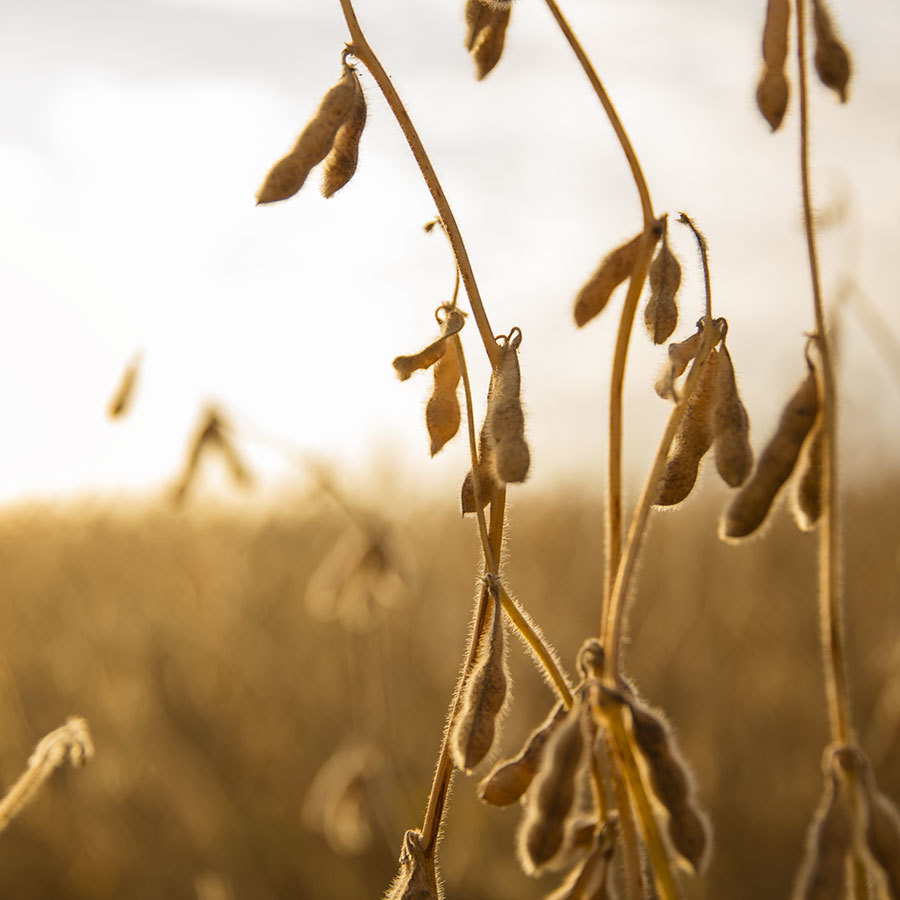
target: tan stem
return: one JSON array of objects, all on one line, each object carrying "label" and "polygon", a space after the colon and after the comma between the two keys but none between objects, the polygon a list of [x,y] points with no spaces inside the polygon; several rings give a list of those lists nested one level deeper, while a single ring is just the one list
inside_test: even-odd
[{"label": "tan stem", "polygon": [[806,0],[796,0],[797,19],[800,108],[800,161],[804,219],[812,286],[817,345],[821,359],[822,407],[824,435],[823,492],[825,499],[820,533],[819,556],[819,610],[826,677],[826,687],[832,740],[843,745],[853,742],[842,618],[842,603],[840,577],[840,532],[837,459],[836,386],[831,348],[827,333],[821,293],[809,171],[808,100],[806,53]]},{"label": "tan stem", "polygon": [[624,874],[627,900],[644,900],[644,891],[640,844],[637,829],[622,772],[623,765],[611,735],[607,732],[606,739],[607,754],[610,761],[610,774],[619,817],[624,859]]},{"label": "tan stem", "polygon": [[385,98],[406,139],[434,201],[449,238],[477,326],[488,357],[493,367],[498,364],[500,356],[488,318],[482,302],[473,271],[458,225],[429,158],[415,128],[390,79],[366,39],[355,14],[351,0],[339,0],[351,37],[349,51],[366,66]]}]

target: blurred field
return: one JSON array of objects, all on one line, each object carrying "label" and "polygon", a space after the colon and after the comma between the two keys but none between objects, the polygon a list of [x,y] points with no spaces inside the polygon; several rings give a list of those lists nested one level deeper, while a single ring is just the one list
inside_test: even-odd
[{"label": "blurred field", "polygon": [[[278,512],[31,508],[8,512],[0,522],[0,781],[12,783],[39,738],[74,712],[88,718],[98,753],[87,769],[61,770],[0,838],[0,898],[197,898],[201,900],[377,898],[391,880],[403,830],[420,824],[446,711],[469,625],[477,552],[474,528],[448,507],[393,524],[392,545],[402,558],[407,590],[388,584],[392,605],[344,608],[345,623],[328,617],[327,595],[308,608],[306,587],[322,559],[353,525],[339,510],[311,500]],[[722,494],[709,485],[682,510],[653,517],[631,622],[630,669],[648,700],[666,710],[698,775],[700,795],[716,826],[716,852],[707,878],[688,888],[690,898],[787,897],[799,861],[805,828],[820,791],[819,760],[826,737],[814,597],[815,538],[798,534],[782,509],[764,539],[740,549],[721,546],[714,534]],[[900,799],[900,504],[897,478],[846,500],[848,631],[859,730],[884,791]],[[575,495],[544,499],[515,499],[509,530],[508,581],[570,667],[580,642],[598,627],[603,511]],[[448,898],[540,898],[553,885],[522,876],[511,850],[517,811],[479,808],[472,780],[457,779],[441,856]],[[503,734],[510,752],[549,708],[552,696],[516,643],[511,654],[516,696]],[[338,810],[327,790],[319,808],[308,797],[315,775],[336,749],[366,746],[370,767]]]}]

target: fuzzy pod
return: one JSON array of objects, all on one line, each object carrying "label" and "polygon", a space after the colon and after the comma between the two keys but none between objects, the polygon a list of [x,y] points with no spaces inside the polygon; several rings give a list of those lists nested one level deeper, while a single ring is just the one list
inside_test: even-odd
[{"label": "fuzzy pod", "polygon": [[606,305],[614,289],[631,275],[637,259],[643,234],[641,232],[631,240],[610,252],[603,260],[590,278],[581,289],[576,298],[574,309],[574,316],[576,324],[581,327],[601,312]]},{"label": "fuzzy pod", "polygon": [[335,136],[331,150],[325,160],[322,185],[322,193],[327,199],[347,184],[357,169],[360,140],[367,120],[367,108],[365,96],[358,76],[354,73],[355,92],[352,107],[347,117],[340,126]]},{"label": "fuzzy pod", "polygon": [[606,836],[601,834],[597,836],[592,847],[579,864],[574,867],[559,887],[546,897],[546,900],[611,900],[615,896],[610,871],[614,848]]},{"label": "fuzzy pod", "polygon": [[681,268],[677,259],[668,247],[667,239],[664,234],[661,246],[649,268],[649,276],[651,295],[646,307],[644,318],[647,330],[654,344],[661,344],[669,338],[677,325],[678,311],[675,299],[681,280]]},{"label": "fuzzy pod", "polygon": [[807,532],[813,530],[821,517],[822,507],[823,473],[825,431],[821,414],[803,445],[798,466],[798,474],[795,480],[792,498],[792,504],[795,521],[800,530]]},{"label": "fuzzy pod", "polygon": [[518,354],[518,349],[521,339],[520,335],[508,341],[501,349],[501,358],[492,373],[485,424],[485,433],[492,450],[493,474],[495,481],[500,484],[523,482],[527,476],[530,465],[530,452],[524,437],[524,417],[520,395],[521,381]]},{"label": "fuzzy pod", "polygon": [[789,94],[789,88],[787,80],[782,70],[765,69],[758,85],[756,94],[757,106],[773,131],[777,130],[781,124],[787,109]]},{"label": "fuzzy pod", "polygon": [[497,765],[481,782],[478,789],[478,796],[481,801],[494,806],[501,807],[509,806],[521,798],[530,786],[538,772],[546,745],[568,714],[564,706],[560,701],[553,709],[545,721],[533,731],[516,757]]},{"label": "fuzzy pod", "polygon": [[391,886],[385,895],[383,900],[442,900],[444,893],[438,881],[434,859],[427,856],[422,845],[422,834],[417,830],[408,830],[405,834],[399,861],[400,869]]},{"label": "fuzzy pod", "polygon": [[506,644],[500,602],[494,601],[491,622],[482,636],[474,665],[464,685],[461,710],[453,726],[451,745],[455,763],[463,771],[470,772],[488,756],[495,742],[499,722],[507,701],[509,680],[506,664]]},{"label": "fuzzy pod", "polygon": [[310,170],[325,158],[331,150],[338,130],[351,113],[356,95],[358,80],[353,69],[346,65],[342,78],[326,93],[315,115],[301,133],[291,152],[272,167],[257,194],[257,204],[264,204],[286,199],[298,192],[305,182]]},{"label": "fuzzy pod", "polygon": [[806,851],[792,900],[843,900],[847,895],[847,858],[853,847],[854,837],[853,812],[845,780],[836,772],[828,772],[822,798],[815,813],[808,832]]},{"label": "fuzzy pod", "polygon": [[536,874],[555,858],[564,844],[566,821],[575,800],[577,779],[584,754],[584,738],[582,728],[580,707],[576,702],[556,731],[546,748],[538,775],[526,798],[526,811],[519,829],[519,857],[527,874]]},{"label": "fuzzy pod", "polygon": [[874,777],[869,766],[864,766],[862,786],[868,811],[868,818],[864,838],[868,852],[882,873],[889,900],[900,900],[900,814],[894,804],[878,790]]},{"label": "fuzzy pod", "polygon": [[496,66],[502,56],[512,3],[487,3],[480,0],[467,0],[465,11],[467,30],[465,41],[466,48],[472,56],[476,67],[476,77],[481,80]]},{"label": "fuzzy pod", "polygon": [[720,531],[724,539],[739,539],[754,533],[766,518],[780,490],[793,471],[804,442],[815,422],[819,411],[819,392],[815,371],[810,367],[808,375],[794,393],[783,411],[775,433],[761,454],[754,473],[734,499],[725,514]]},{"label": "fuzzy pod", "polygon": [[582,679],[602,679],[605,660],[605,651],[601,642],[596,638],[589,638],[584,642],[579,650],[577,658],[577,667]]},{"label": "fuzzy pod", "polygon": [[717,470],[725,482],[731,487],[737,487],[744,483],[752,470],[754,457],[752,447],[749,441],[749,417],[738,392],[733,364],[727,347],[723,344],[719,350],[717,372],[717,401],[713,416],[714,447]]},{"label": "fuzzy pod", "polygon": [[701,344],[702,336],[702,330],[698,329],[698,331],[683,341],[670,344],[668,348],[668,360],[654,387],[657,394],[664,399],[677,400],[674,389],[674,381],[683,374],[688,365],[696,356]]},{"label": "fuzzy pod", "polygon": [[452,308],[443,324],[441,336],[417,353],[406,356],[398,356],[391,362],[401,382],[407,380],[415,371],[424,370],[436,364],[444,355],[448,339],[459,332],[463,327],[465,319],[463,313]]},{"label": "fuzzy pod", "polygon": [[494,477],[493,450],[487,437],[484,425],[479,436],[478,460],[474,478],[471,469],[465,476],[461,490],[461,507],[463,515],[476,512],[475,476],[477,478],[481,508],[485,507],[491,500],[492,494],[499,487]]},{"label": "fuzzy pod", "polygon": [[814,62],[816,70],[822,83],[837,93],[842,103],[847,101],[847,89],[851,72],[851,64],[848,52],[836,35],[829,13],[823,0],[813,0],[813,21],[816,43]]},{"label": "fuzzy pod", "polygon": [[660,480],[657,494],[654,503],[659,506],[674,506],[686,499],[696,482],[701,460],[712,445],[714,436],[713,425],[713,414],[716,407],[718,351],[714,349],[709,353],[694,392],[687,401],[687,407],[676,434]]},{"label": "fuzzy pod", "polygon": [[667,722],[661,715],[652,711],[632,697],[628,702],[631,717],[631,731],[648,775],[649,782],[654,795],[668,816],[667,831],[670,843],[682,862],[694,873],[702,871],[708,859],[711,841],[709,824],[697,804],[691,771],[683,758]]},{"label": "fuzzy pod", "polygon": [[461,423],[461,412],[457,391],[461,376],[460,362],[456,344],[452,340],[447,343],[445,352],[433,368],[434,382],[432,394],[427,402],[425,411],[426,425],[431,442],[430,452],[432,457],[442,449],[444,445],[456,435]]}]

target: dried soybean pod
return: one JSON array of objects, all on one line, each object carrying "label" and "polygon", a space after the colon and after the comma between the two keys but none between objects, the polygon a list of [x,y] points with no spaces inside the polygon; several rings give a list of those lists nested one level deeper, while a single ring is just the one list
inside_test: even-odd
[{"label": "dried soybean pod", "polygon": [[426,424],[431,442],[430,452],[433,457],[450,440],[455,436],[461,423],[461,412],[457,392],[461,376],[460,364],[456,344],[452,340],[447,343],[446,351],[434,366],[434,384],[433,391],[426,405]]},{"label": "dried soybean pod", "polygon": [[[478,463],[475,471],[478,479],[479,494],[482,509],[488,504],[494,491],[498,486],[494,478],[493,450],[487,437],[484,425],[479,436]],[[461,505],[463,515],[476,512],[476,498],[472,471],[469,471],[464,479],[461,491]]]},{"label": "dried soybean pod", "polygon": [[882,871],[889,900],[900,900],[900,814],[892,802],[878,790],[871,768],[867,765],[863,768],[864,776],[862,784],[868,811],[868,818],[865,835],[865,842],[870,855]]},{"label": "dried soybean pod", "polygon": [[530,452],[524,437],[524,415],[521,404],[520,393],[521,382],[518,355],[518,348],[521,342],[521,332],[515,328],[513,333],[501,348],[501,357],[492,374],[485,425],[485,433],[492,450],[493,471],[494,479],[501,484],[523,482],[527,476],[530,465]]},{"label": "dried soybean pod", "polygon": [[691,772],[683,758],[668,724],[662,716],[650,710],[634,697],[626,701],[631,714],[631,730],[647,772],[653,793],[668,815],[667,831],[670,842],[683,863],[695,874],[703,870],[709,854],[710,841],[709,824],[697,805]]},{"label": "dried soybean pod", "polygon": [[822,513],[822,481],[825,433],[821,414],[804,444],[801,453],[793,497],[793,510],[796,523],[802,531],[811,531],[816,525]]},{"label": "dried soybean pod", "polygon": [[499,600],[494,600],[490,626],[486,627],[481,639],[476,660],[463,688],[462,708],[453,726],[451,747],[457,767],[466,772],[471,772],[490,752],[495,740],[498,724],[507,700],[509,679],[506,667],[506,643]]},{"label": "dried soybean pod", "polygon": [[537,873],[556,856],[563,844],[566,820],[574,802],[577,776],[583,756],[584,742],[582,730],[580,706],[576,702],[549,742],[537,777],[526,798],[526,811],[519,830],[519,857],[524,870],[529,874]]},{"label": "dried soybean pod", "polygon": [[719,532],[724,539],[738,539],[752,534],[765,520],[779,491],[792,473],[804,442],[815,422],[819,409],[818,385],[815,372],[810,365],[808,375],[794,393],[783,411],[776,431],[760,456],[756,469],[729,506]]},{"label": "dried soybean pod", "polygon": [[667,236],[663,234],[661,246],[649,268],[649,278],[651,290],[651,296],[645,309],[645,325],[654,344],[661,344],[671,336],[677,324],[678,313],[675,297],[679,288],[681,279],[681,269],[677,259],[668,247]]},{"label": "dried soybean pod", "polygon": [[315,115],[301,133],[291,152],[272,167],[257,194],[257,205],[286,199],[298,192],[303,185],[311,169],[325,158],[331,150],[338,130],[351,112],[356,94],[357,77],[351,67],[345,65],[342,78],[326,93]]},{"label": "dried soybean pod", "polygon": [[584,858],[568,875],[559,888],[547,895],[546,900],[609,900],[613,896],[610,892],[610,865],[613,854],[613,846],[607,837],[602,834],[597,836],[590,851]]},{"label": "dried soybean pod", "polygon": [[465,43],[476,65],[476,76],[480,81],[494,68],[501,59],[512,3],[485,3],[480,0],[468,0],[466,7],[467,33]]},{"label": "dried soybean pod", "polygon": [[322,193],[326,198],[330,197],[349,182],[356,170],[358,159],[359,144],[365,126],[367,115],[367,105],[359,78],[354,71],[354,100],[349,114],[337,131],[332,148],[325,160],[322,187]]},{"label": "dried soybean pod", "polygon": [[846,102],[848,85],[851,71],[849,54],[836,35],[827,9],[823,0],[813,0],[814,13],[813,22],[816,39],[815,58],[815,66],[821,82],[838,94],[842,102]]},{"label": "dried soybean pod", "polygon": [[560,701],[553,709],[545,721],[532,732],[519,754],[511,760],[500,763],[483,779],[479,786],[478,793],[479,799],[488,804],[500,807],[508,806],[520,799],[531,784],[538,771],[545,748],[549,740],[566,717],[567,711]]},{"label": "dried soybean pod", "polygon": [[724,481],[731,487],[738,487],[746,480],[753,468],[753,451],[749,441],[749,417],[738,392],[733,364],[724,342],[719,351],[717,374],[718,383],[716,404],[713,417],[714,446],[717,469]]},{"label": "dried soybean pod", "polygon": [[655,384],[656,393],[663,399],[677,400],[674,390],[674,381],[683,374],[687,366],[696,355],[700,347],[702,336],[702,329],[698,328],[697,332],[683,341],[670,344],[668,348],[668,360],[663,370]]},{"label": "dried soybean pod", "polygon": [[757,90],[757,103],[761,112],[774,131],[779,127],[786,111],[789,89],[784,73],[784,68],[787,52],[788,30],[790,11],[789,0],[769,0],[763,36],[763,51],[764,69]]},{"label": "dried soybean pod", "polygon": [[576,323],[580,328],[602,311],[615,288],[630,276],[636,262],[642,238],[642,233],[610,252],[603,260],[590,278],[579,291],[575,301],[574,316]]},{"label": "dried soybean pod", "polygon": [[654,503],[660,506],[673,506],[685,500],[696,482],[701,460],[713,443],[713,413],[716,406],[718,351],[714,349],[709,353],[694,392],[688,400],[684,416],[675,435],[674,441],[663,471]]},{"label": "dried soybean pod", "polygon": [[842,777],[836,772],[828,772],[826,776],[825,786],[822,799],[815,813],[808,833],[806,851],[794,894],[794,900],[843,900],[847,895],[847,856],[853,845],[853,814],[846,786]]},{"label": "dried soybean pod", "polygon": [[398,356],[391,362],[401,381],[407,380],[415,371],[427,369],[433,365],[444,355],[446,347],[446,338],[442,336],[419,352],[408,356]]},{"label": "dried soybean pod", "polygon": [[439,889],[434,859],[426,856],[422,843],[422,834],[417,830],[408,830],[405,834],[399,861],[400,869],[391,886],[385,895],[384,900],[440,900],[443,896],[443,891]]}]

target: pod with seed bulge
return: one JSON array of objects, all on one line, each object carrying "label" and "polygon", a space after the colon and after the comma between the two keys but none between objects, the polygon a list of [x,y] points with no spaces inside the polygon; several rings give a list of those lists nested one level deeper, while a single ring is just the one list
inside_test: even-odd
[{"label": "pod with seed bulge", "polygon": [[465,44],[475,63],[477,80],[482,80],[497,64],[501,58],[512,5],[511,3],[486,3],[481,0],[467,0],[465,11],[467,30]]},{"label": "pod with seed bulge", "polygon": [[763,37],[763,49],[764,69],[757,90],[757,105],[773,131],[779,127],[786,111],[789,91],[784,69],[787,52],[788,30],[790,11],[789,0],[769,0]]},{"label": "pod with seed bulge", "polygon": [[455,436],[461,423],[461,412],[457,392],[461,376],[461,372],[457,346],[454,340],[449,340],[445,352],[434,366],[434,382],[433,391],[427,403],[425,412],[427,429],[431,442],[431,455],[434,456],[450,440]]},{"label": "pod with seed bulge", "polygon": [[794,517],[798,527],[803,531],[811,531],[816,525],[822,513],[822,481],[825,432],[821,414],[810,434],[804,443],[800,458],[793,496],[793,507]]},{"label": "pod with seed bulge", "polygon": [[508,806],[520,799],[531,784],[539,769],[545,747],[550,739],[566,717],[567,711],[561,701],[554,708],[546,720],[530,735],[520,753],[514,759],[498,764],[479,784],[478,795],[483,802],[500,807]]},{"label": "pod with seed bulge", "polygon": [[547,896],[545,900],[609,900],[609,871],[614,849],[607,838],[601,834],[596,840],[593,847],[583,860],[569,874],[559,888]]},{"label": "pod with seed bulge", "polygon": [[521,342],[521,333],[519,332],[501,348],[501,359],[492,374],[485,425],[487,439],[492,449],[493,471],[494,479],[501,484],[522,482],[526,479],[530,463],[530,452],[524,437],[524,417],[520,397],[521,382],[518,355],[518,348]]},{"label": "pod with seed bulge", "polygon": [[338,130],[351,113],[357,94],[358,80],[353,70],[346,65],[341,80],[326,93],[314,117],[304,129],[291,152],[272,167],[257,194],[257,205],[286,199],[297,193],[304,184],[311,169],[325,158],[331,150]]},{"label": "pod with seed bulge", "polygon": [[508,677],[505,657],[506,649],[501,607],[499,601],[494,601],[491,624],[486,628],[481,640],[476,661],[465,683],[462,708],[454,724],[451,746],[456,764],[462,771],[470,772],[489,754],[494,743],[497,731],[497,725],[506,702],[508,689]]},{"label": "pod with seed bulge", "polygon": [[842,102],[846,102],[848,85],[851,71],[849,55],[836,35],[827,9],[823,0],[813,0],[814,16],[813,21],[816,39],[815,58],[815,67],[822,83],[837,93]]},{"label": "pod with seed bulge", "polygon": [[714,446],[717,469],[724,481],[731,487],[738,487],[747,479],[753,467],[753,451],[749,441],[749,417],[738,393],[732,360],[725,344],[719,349],[717,372],[717,400],[713,417]]},{"label": "pod with seed bulge", "polygon": [[[491,500],[492,494],[498,486],[494,476],[493,450],[487,438],[485,426],[483,426],[479,437],[478,462],[475,471],[481,508],[485,507]],[[475,481],[471,469],[465,476],[461,490],[461,506],[463,515],[474,513],[477,507],[475,487]]]},{"label": "pod with seed bulge", "polygon": [[693,780],[688,767],[681,755],[674,738],[665,720],[632,697],[627,703],[631,714],[631,732],[646,768],[653,793],[668,815],[667,830],[670,842],[682,861],[696,874],[702,870],[709,855],[709,826],[704,815],[699,811],[694,794]]},{"label": "pod with seed bulge", "polygon": [[752,534],[765,520],[779,491],[792,473],[804,442],[815,422],[819,411],[818,385],[814,370],[810,367],[809,373],[790,399],[781,416],[776,432],[760,456],[756,469],[729,506],[722,523],[721,534],[724,539],[738,539]]},{"label": "pod with seed bulge", "polygon": [[330,197],[349,182],[357,168],[359,147],[367,116],[367,107],[365,97],[358,76],[354,73],[355,94],[352,106],[348,116],[340,126],[335,136],[333,145],[325,161],[322,186],[322,193],[326,198]]},{"label": "pod with seed bulge", "polygon": [[639,234],[633,239],[609,253],[602,261],[594,273],[581,289],[575,299],[574,316],[577,326],[581,327],[601,312],[606,305],[614,289],[631,275],[636,262],[643,234]]},{"label": "pod with seed bulge", "polygon": [[701,460],[713,443],[713,415],[716,404],[718,353],[714,348],[707,358],[694,391],[688,400],[685,412],[676,434],[660,480],[658,491],[654,504],[661,506],[671,506],[680,503],[688,496],[696,481]]},{"label": "pod with seed bulge", "polygon": [[575,799],[577,777],[583,756],[584,742],[579,704],[575,703],[547,746],[539,773],[527,796],[526,809],[519,831],[520,860],[527,874],[535,874],[555,857],[563,845],[566,821]]},{"label": "pod with seed bulge", "polygon": [[453,309],[448,315],[442,326],[441,336],[418,353],[407,356],[399,356],[394,359],[392,364],[400,380],[405,381],[416,371],[429,368],[439,361],[444,354],[448,339],[459,332],[462,328],[465,320],[461,311]]},{"label": "pod with seed bulge", "polygon": [[668,360],[654,387],[657,394],[664,399],[677,400],[674,390],[674,381],[683,374],[687,366],[695,357],[700,347],[702,336],[702,328],[683,341],[670,344],[668,348]]},{"label": "pod with seed bulge", "polygon": [[671,336],[677,324],[678,313],[675,297],[679,288],[681,279],[681,269],[677,259],[668,247],[666,236],[663,235],[661,247],[649,267],[649,278],[651,290],[651,296],[645,309],[645,324],[651,338],[655,344],[661,344]]}]

